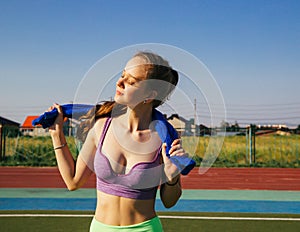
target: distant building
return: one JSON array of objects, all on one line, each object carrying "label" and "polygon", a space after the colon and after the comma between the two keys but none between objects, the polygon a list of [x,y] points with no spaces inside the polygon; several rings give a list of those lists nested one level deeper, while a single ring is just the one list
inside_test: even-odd
[{"label": "distant building", "polygon": [[195,135],[196,136],[200,136],[211,135],[211,130],[207,127],[201,124],[202,125],[194,125],[194,121],[193,119],[187,120],[177,114],[172,114],[171,116],[167,118],[167,120],[177,131],[181,136],[191,136]]},{"label": "distant building", "polygon": [[185,122],[182,120],[180,120],[179,116],[174,114],[172,115],[168,118],[167,117],[167,121],[175,128],[178,133],[182,135],[184,133],[185,129]]},{"label": "distant building", "polygon": [[19,132],[19,128],[20,124],[11,120],[5,118],[0,116],[0,160],[3,160],[5,156],[6,150],[6,139],[9,135],[9,137],[13,137],[17,136]]},{"label": "distant building", "polygon": [[20,125],[20,123],[15,122],[6,118],[0,116],[0,125],[5,126],[9,126],[18,128]]},{"label": "distant building", "polygon": [[287,125],[283,124],[270,124],[266,125],[257,125],[257,128],[262,129],[284,129],[288,128]]},{"label": "distant building", "polygon": [[196,125],[196,135],[199,136],[210,136],[211,134],[211,129],[206,126],[202,124],[198,125]]},{"label": "distant building", "polygon": [[0,116],[0,136],[2,137],[9,136],[13,137],[18,135],[19,129],[20,124],[11,120],[5,118]]},{"label": "distant building", "polygon": [[[32,123],[33,120],[39,117],[40,116],[27,116],[24,121],[20,128],[20,133],[21,131],[22,135],[33,136],[49,136],[49,129],[47,128],[45,129],[40,125],[33,126]],[[64,120],[64,124],[63,128],[64,134],[68,136],[72,136],[76,134],[76,130],[78,126],[79,122],[79,121],[75,119],[71,119],[65,118]]]},{"label": "distant building", "polygon": [[33,120],[39,117],[40,116],[27,116],[24,121],[20,128],[20,132],[24,135],[31,136],[45,136],[49,135],[48,130],[49,129],[43,129],[41,125],[33,126],[32,123]]},{"label": "distant building", "polygon": [[189,121],[185,119],[177,114],[172,114],[171,116],[167,118],[167,121],[176,129],[178,133],[182,136],[192,135],[191,124],[193,124]]}]

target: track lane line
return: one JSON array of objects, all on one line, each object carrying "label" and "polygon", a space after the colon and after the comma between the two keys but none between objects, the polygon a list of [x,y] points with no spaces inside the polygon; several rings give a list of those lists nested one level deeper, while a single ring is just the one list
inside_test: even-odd
[{"label": "track lane line", "polygon": [[[238,220],[259,221],[300,221],[300,218],[296,218],[270,217],[221,217],[213,216],[215,217],[203,216],[182,216],[162,215],[158,215],[159,218],[166,219],[179,219],[200,220]],[[91,214],[0,214],[0,218],[3,217],[92,217],[95,215]]]}]

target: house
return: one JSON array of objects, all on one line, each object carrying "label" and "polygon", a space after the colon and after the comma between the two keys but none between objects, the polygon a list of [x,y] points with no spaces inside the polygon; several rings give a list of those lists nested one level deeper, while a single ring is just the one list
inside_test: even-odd
[{"label": "house", "polygon": [[20,124],[11,120],[5,118],[0,116],[0,126],[4,127],[5,126],[10,127],[19,128]]},{"label": "house", "polygon": [[211,135],[211,129],[202,124],[198,125],[194,125],[194,119],[187,120],[177,114],[172,114],[171,116],[167,118],[167,120],[177,131],[181,136],[202,136]]},{"label": "house", "polygon": [[189,121],[185,119],[177,114],[172,114],[171,116],[167,118],[167,120],[181,136],[190,135],[192,133],[190,129]]},{"label": "house", "polygon": [[178,133],[182,135],[184,133],[185,129],[185,121],[181,120],[180,119],[178,115],[179,114],[172,114],[168,119],[167,117],[167,121],[175,128]]},{"label": "house", "polygon": [[0,116],[0,160],[3,160],[5,156],[6,150],[6,137],[11,136],[9,137],[14,137],[18,135],[19,129],[20,124],[11,120],[5,118]]},{"label": "house", "polygon": [[206,126],[202,124],[198,125],[196,125],[196,135],[199,136],[210,136],[211,134],[211,129]]},{"label": "house", "polygon": [[[44,129],[41,125],[33,126],[32,123],[33,120],[39,117],[40,116],[27,116],[24,121],[20,128],[20,132],[24,135],[31,136],[49,136],[49,130],[48,128]],[[65,135],[71,136],[76,134],[76,130],[78,126],[79,122],[79,121],[75,119],[71,119],[65,118],[64,121],[64,126],[63,130]]]},{"label": "house", "polygon": [[[5,118],[0,116],[0,139],[2,139],[6,137],[6,136],[15,137],[18,135],[19,129],[20,124],[11,120]],[[1,143],[0,145],[1,147]]]},{"label": "house", "polygon": [[20,128],[20,132],[24,135],[33,136],[49,136],[48,129],[43,129],[41,125],[33,126],[32,123],[33,120],[39,117],[40,116],[27,116],[24,121]]}]

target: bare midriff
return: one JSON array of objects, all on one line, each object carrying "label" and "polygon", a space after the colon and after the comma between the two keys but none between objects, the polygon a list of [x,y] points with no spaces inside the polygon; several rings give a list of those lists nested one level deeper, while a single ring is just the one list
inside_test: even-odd
[{"label": "bare midriff", "polygon": [[100,191],[97,191],[97,205],[95,215],[96,220],[108,225],[119,226],[124,226],[136,224],[155,218],[156,214],[154,209],[155,199],[144,200],[140,200],[121,197],[108,194],[104,193]]}]

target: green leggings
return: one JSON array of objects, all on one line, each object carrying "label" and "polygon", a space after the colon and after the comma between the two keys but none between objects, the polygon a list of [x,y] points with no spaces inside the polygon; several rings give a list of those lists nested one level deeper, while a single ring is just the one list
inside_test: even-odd
[{"label": "green leggings", "polygon": [[98,221],[94,218],[93,219],[90,226],[90,232],[120,232],[118,231],[125,232],[163,232],[162,224],[161,223],[159,217],[155,217],[151,219],[137,224],[125,226],[117,226],[107,225],[102,223]]}]

